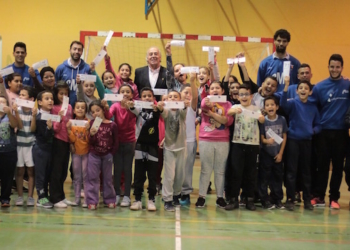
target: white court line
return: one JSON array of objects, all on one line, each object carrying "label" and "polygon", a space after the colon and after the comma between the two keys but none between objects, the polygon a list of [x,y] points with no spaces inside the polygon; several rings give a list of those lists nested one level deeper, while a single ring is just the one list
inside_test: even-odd
[{"label": "white court line", "polygon": [[181,231],[180,214],[180,209],[181,208],[177,207],[175,209],[175,241],[175,250],[181,250],[182,248],[181,235]]}]

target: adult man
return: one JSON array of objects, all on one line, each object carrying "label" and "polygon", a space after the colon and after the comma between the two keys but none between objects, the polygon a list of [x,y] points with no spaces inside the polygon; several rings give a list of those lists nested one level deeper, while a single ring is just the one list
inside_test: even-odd
[{"label": "adult man", "polygon": [[257,77],[257,84],[260,88],[266,77],[271,76],[275,76],[277,79],[279,84],[277,92],[283,91],[284,87],[283,65],[285,61],[291,61],[290,70],[290,80],[291,84],[297,84],[298,82],[297,73],[300,63],[297,59],[287,53],[286,49],[291,39],[290,34],[287,30],[281,29],[276,31],[274,35],[274,42],[276,49],[274,53],[263,60],[260,64]]},{"label": "adult man", "polygon": [[[146,58],[148,65],[144,67],[135,69],[135,77],[134,81],[137,86],[139,93],[141,93],[141,89],[145,87],[150,87],[153,89],[167,89],[166,80],[166,69],[160,65],[161,61],[161,55],[160,50],[156,47],[150,47],[147,52]],[[158,101],[160,100],[160,96],[155,93],[156,99]]]},{"label": "adult man", "polygon": [[70,46],[70,57],[60,65],[57,68],[55,73],[56,83],[60,80],[64,80],[68,85],[70,89],[69,97],[70,103],[73,108],[77,98],[76,92],[77,90],[77,85],[76,80],[77,74],[85,74],[90,73],[90,68],[88,64],[84,62],[81,58],[83,52],[84,46],[81,42],[77,41],[73,41]]},{"label": "adult man", "polygon": [[[29,67],[29,66],[25,64],[25,59],[27,55],[26,46],[26,44],[22,42],[17,42],[14,46],[13,53],[14,59],[15,57],[15,62],[7,67],[8,67],[12,66],[14,71],[14,72],[18,73],[22,76],[22,80],[24,86],[25,85],[33,87],[34,83],[28,71]],[[36,69],[35,72],[37,79],[41,82],[40,74]]]},{"label": "adult man", "polygon": [[341,74],[343,69],[343,59],[341,55],[337,54],[333,54],[329,60],[329,68],[330,77],[317,84],[313,89],[313,98],[319,108],[321,118],[322,132],[315,136],[315,143],[317,158],[317,169],[314,183],[313,184],[313,193],[314,199],[310,202],[315,206],[325,206],[325,202],[324,198],[327,187],[328,181],[330,162],[332,159],[332,174],[330,182],[329,198],[330,200],[330,208],[335,209],[340,209],[338,201],[340,194],[339,190],[342,180],[344,160],[348,139],[348,133],[344,118],[347,110],[350,105],[350,97],[349,93],[350,83],[350,79],[344,79]]},{"label": "adult man", "polygon": [[296,83],[291,83],[293,84],[288,87],[287,97],[288,99],[293,98],[293,99],[297,96],[296,92],[297,88],[297,83],[298,85],[299,81],[306,81],[304,80],[311,82],[312,75],[311,71],[311,67],[308,64],[304,63],[300,65],[297,76],[298,80]]}]

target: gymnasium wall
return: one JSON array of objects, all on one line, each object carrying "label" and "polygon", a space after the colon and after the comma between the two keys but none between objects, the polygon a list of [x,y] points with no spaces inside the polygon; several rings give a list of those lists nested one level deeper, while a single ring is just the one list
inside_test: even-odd
[{"label": "gymnasium wall", "polygon": [[[329,56],[333,53],[341,53],[345,59],[345,66],[343,75],[350,75],[349,58],[348,54],[350,42],[350,34],[348,30],[350,19],[348,12],[350,8],[350,1],[346,0],[331,1],[327,0],[295,0],[291,1],[277,0],[159,0],[146,20],[144,13],[144,0],[79,0],[71,1],[65,0],[55,1],[33,0],[29,1],[17,0],[1,0],[1,6],[2,10],[0,32],[3,41],[2,60],[3,67],[13,62],[12,50],[15,42],[22,41],[27,44],[28,55],[26,61],[28,65],[48,57],[51,66],[55,67],[68,57],[69,44],[73,40],[79,40],[79,30],[106,30],[163,33],[199,34],[208,35],[247,36],[271,37],[278,28],[285,28],[290,31],[292,38],[288,51],[302,62],[310,63],[314,75],[313,82],[315,83],[328,76],[327,65]],[[256,80],[256,75],[251,77]]]}]

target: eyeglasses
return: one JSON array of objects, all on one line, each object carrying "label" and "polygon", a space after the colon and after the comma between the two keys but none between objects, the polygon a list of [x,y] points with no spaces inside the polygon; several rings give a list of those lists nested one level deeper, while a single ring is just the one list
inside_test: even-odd
[{"label": "eyeglasses", "polygon": [[241,93],[240,92],[239,97],[247,97],[251,95],[248,93]]}]

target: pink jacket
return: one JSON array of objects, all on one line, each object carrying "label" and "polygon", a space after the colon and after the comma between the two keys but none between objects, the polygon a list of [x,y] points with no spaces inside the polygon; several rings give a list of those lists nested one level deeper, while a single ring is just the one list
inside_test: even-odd
[{"label": "pink jacket", "polygon": [[[61,122],[53,122],[54,135],[55,137],[56,138],[66,142],[69,142],[69,138],[67,130],[66,125],[70,119],[73,119],[73,114],[71,105],[69,103],[68,108],[66,115],[61,120]],[[63,105],[54,105],[51,112],[52,114],[57,115],[61,109],[61,106]]]}]

